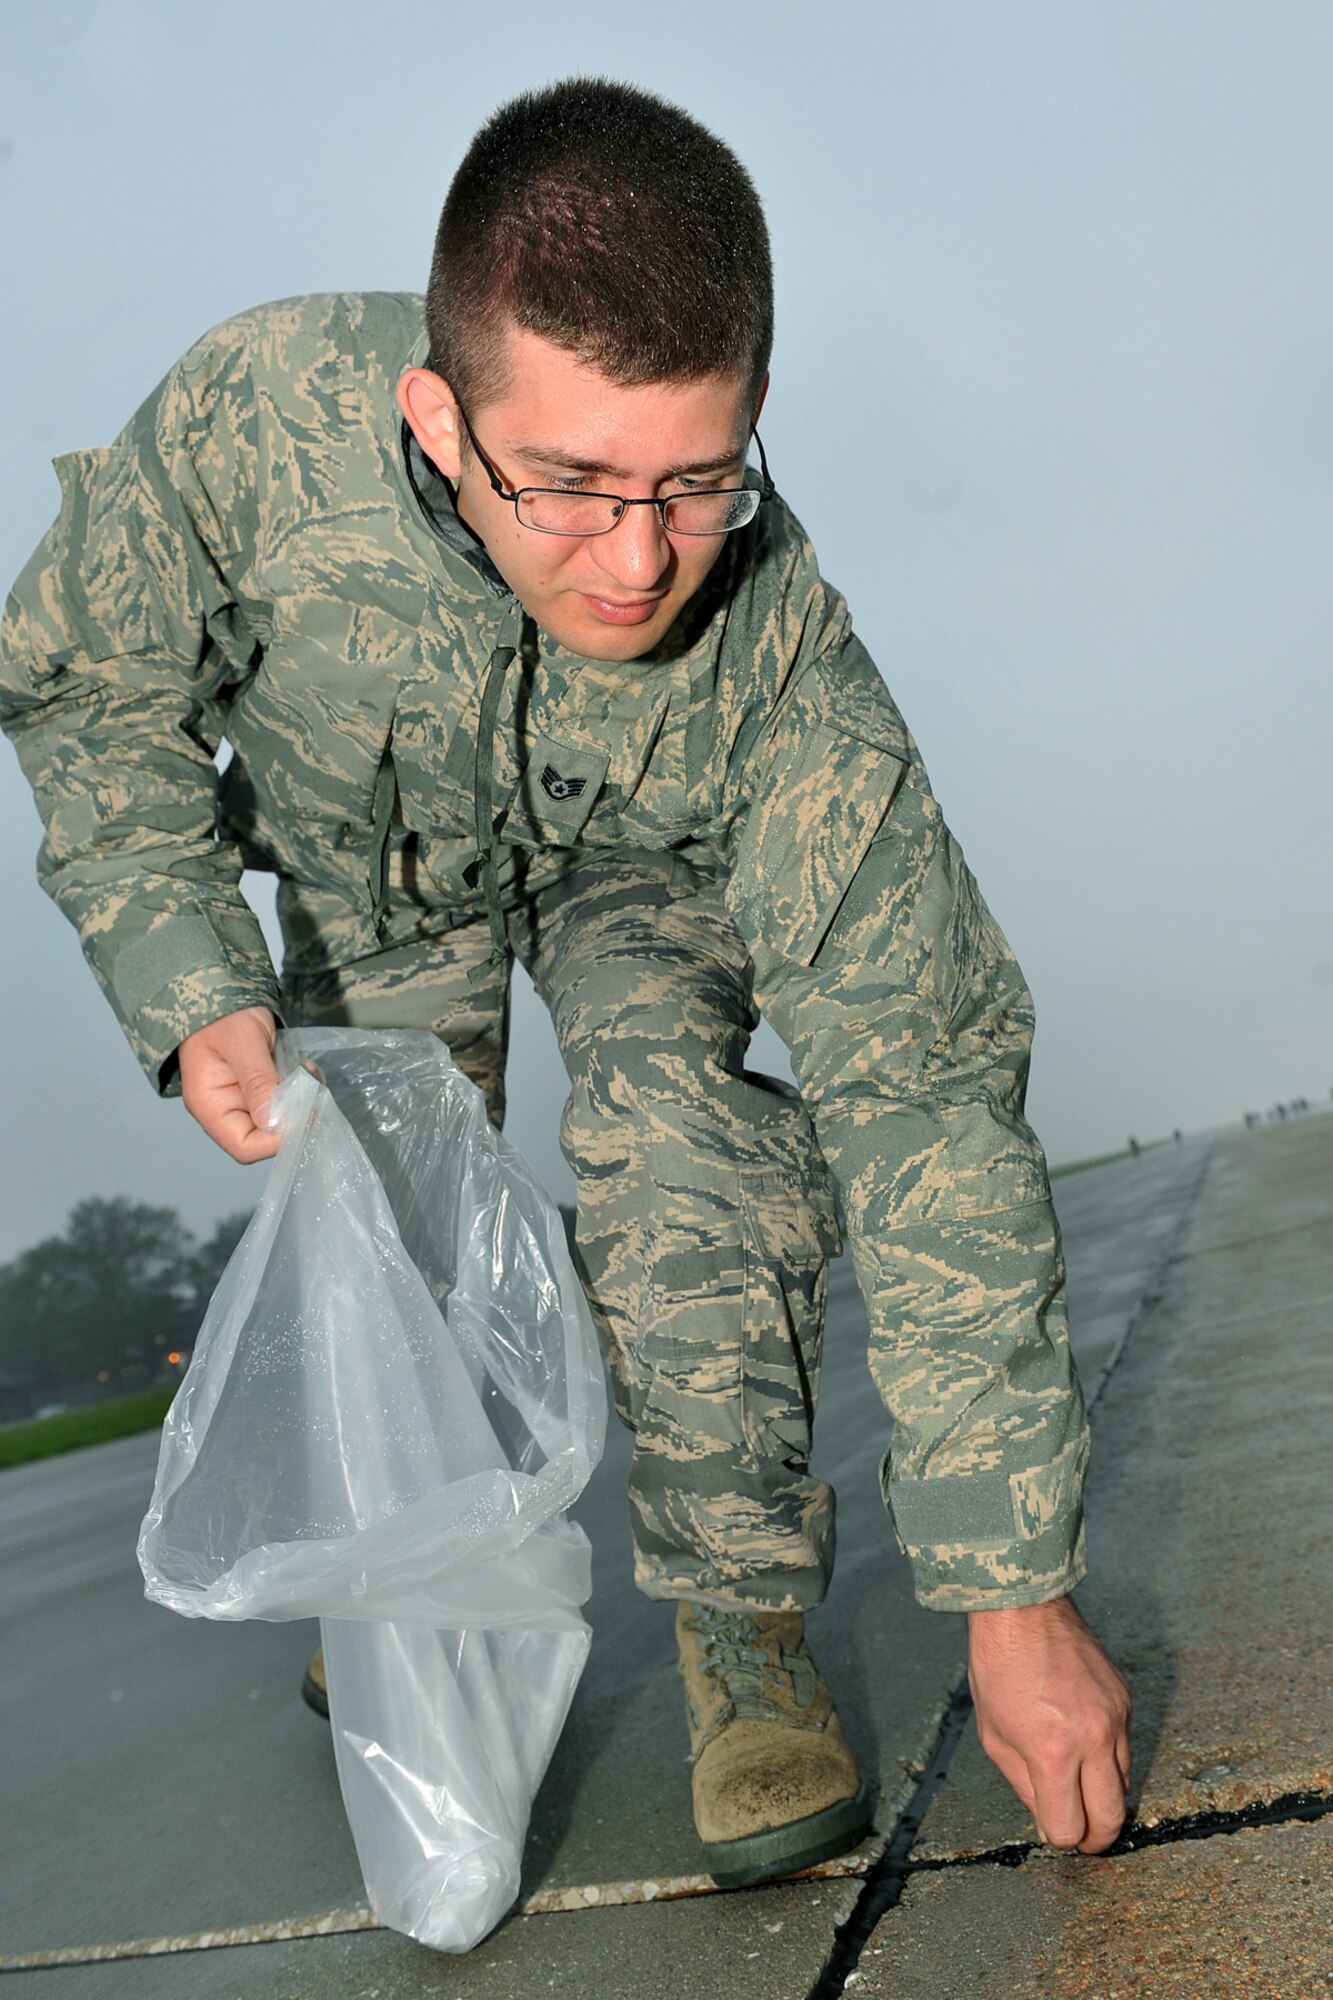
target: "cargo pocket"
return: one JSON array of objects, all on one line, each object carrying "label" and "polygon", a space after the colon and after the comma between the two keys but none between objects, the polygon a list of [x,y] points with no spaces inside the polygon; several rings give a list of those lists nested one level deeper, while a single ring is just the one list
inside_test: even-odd
[{"label": "cargo pocket", "polygon": [[1050,1190],[1044,1152],[1023,1115],[1014,1105],[988,1098],[944,1104],[941,1109],[954,1197],[953,1213],[960,1219],[978,1219],[1049,1200]]}]

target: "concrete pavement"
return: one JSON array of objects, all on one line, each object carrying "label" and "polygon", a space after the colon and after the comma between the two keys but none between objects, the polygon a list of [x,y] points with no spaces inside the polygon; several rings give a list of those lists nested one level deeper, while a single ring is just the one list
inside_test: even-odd
[{"label": "concrete pavement", "polygon": [[1247,1830],[1113,1860],[1086,1861],[1043,1852],[1019,1869],[991,1866],[916,1875],[894,1916],[882,1923],[858,1962],[858,1976],[847,1990],[859,2000],[952,2000],[961,1995],[1003,1996],[1005,2000],[1140,2000],[1315,2000],[1333,1990],[1333,1835],[1326,1823]]},{"label": "concrete pavement", "polygon": [[[1329,1603],[1310,1588],[1319,1415],[1306,1388],[1333,1284],[1333,1119],[1225,1140],[1200,1201],[1207,1145],[1168,1146],[1058,1183],[1080,1360],[1090,1390],[1134,1326],[1098,1411],[1093,1503],[1095,1578],[1082,1600],[1135,1673],[1145,1816],[1328,1786],[1326,1721],[1309,1656]],[[6,1957],[327,1919],[364,1903],[325,1736],[295,1692],[312,1632],[282,1625],[212,1626],[177,1619],[143,1601],[132,1548],[152,1479],[157,1440],[144,1437],[0,1475],[6,1659],[2,1703],[9,1779],[0,1953]],[[667,1609],[632,1592],[624,1501],[625,1440],[616,1433],[581,1511],[596,1548],[593,1654],[568,1728],[536,1806],[525,1866],[525,1908],[465,1959],[446,1959],[387,1932],[361,1931],[5,1973],[0,2000],[248,1999],[409,2000],[419,1994],[477,2000],[551,1992],[805,2000],[877,1849],[875,1842],[841,1875],[725,1895],[703,1892],[690,1822],[686,1745]],[[966,1737],[917,1846],[936,1872],[918,1874],[870,1940],[849,1993],[1137,1993],[1105,1972],[1128,1908],[1179,1914],[1194,1891],[1225,1906],[1223,1852],[1255,1854],[1248,1882],[1272,1885],[1270,1931],[1305,1951],[1299,1876],[1328,1827],[1283,1827],[1094,1863],[1036,1855],[1003,1869],[972,1858],[1032,1833]],[[845,1263],[837,1269],[816,1461],[840,1490],[839,1575],[811,1633],[860,1756],[882,1785],[879,1825],[887,1833],[913,1787],[963,1663],[961,1621],[918,1610],[874,1491],[885,1426],[864,1365],[864,1324]],[[1255,1296],[1267,1314],[1262,1346],[1251,1337]],[[1039,1969],[1032,1940],[1041,1924],[1053,1940]],[[1235,1958],[1219,1915],[1213,1956]],[[977,1967],[1017,1964],[989,1986]]]},{"label": "concrete pavement", "polygon": [[[1133,1683],[1134,1819],[1161,1831],[1199,1816],[1234,1823],[1279,1800],[1333,1796],[1333,1538],[1327,1474],[1333,1393],[1333,1117],[1321,1116],[1220,1141],[1193,1222],[1182,1234],[1096,1411],[1089,1507],[1091,1574],[1079,1602]],[[977,1965],[989,1963],[1006,1997],[1171,1994],[1256,2000],[1310,2000],[1333,1993],[1333,1819],[1235,1831],[1088,1862],[1037,1850],[1017,1868],[966,1862],[1035,1837],[1025,1813],[988,1764],[969,1729],[913,1850],[913,1861],[955,1864],[915,1875],[858,1963],[857,1995],[936,1996],[975,1987]]]}]

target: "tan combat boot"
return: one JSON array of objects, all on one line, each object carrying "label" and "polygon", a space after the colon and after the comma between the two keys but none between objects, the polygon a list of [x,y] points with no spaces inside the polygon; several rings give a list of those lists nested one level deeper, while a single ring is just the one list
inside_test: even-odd
[{"label": "tan combat boot", "polygon": [[301,1689],[302,1698],[314,1711],[325,1719],[329,1719],[329,1706],[322,1648],[313,1655],[306,1670]]},{"label": "tan combat boot", "polygon": [[678,1604],[676,1628],[694,1764],[692,1786],[695,1821],[711,1874],[721,1887],[734,1887],[792,1873],[854,1847],[870,1827],[871,1803],[825,1685],[804,1641],[802,1614],[720,1609],[692,1602]]}]

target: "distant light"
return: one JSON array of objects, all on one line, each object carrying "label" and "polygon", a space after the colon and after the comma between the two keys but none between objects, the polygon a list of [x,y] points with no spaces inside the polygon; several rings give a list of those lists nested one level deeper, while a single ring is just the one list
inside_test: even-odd
[{"label": "distant light", "polygon": [[166,1358],[169,1364],[174,1365],[178,1365],[182,1358],[180,1350],[173,1350],[168,1353]]},{"label": "distant light", "polygon": [[106,1382],[110,1380],[110,1372],[105,1370],[99,1372],[97,1379],[101,1382]]}]

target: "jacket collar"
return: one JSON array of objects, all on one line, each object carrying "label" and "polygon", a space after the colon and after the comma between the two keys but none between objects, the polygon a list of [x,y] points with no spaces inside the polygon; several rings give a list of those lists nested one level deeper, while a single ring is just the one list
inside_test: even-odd
[{"label": "jacket collar", "polygon": [[[454,489],[423,450],[405,419],[400,419],[396,460],[413,515],[425,526],[438,543],[462,560],[494,594],[507,597],[512,594],[479,538],[473,534],[458,514]],[[428,364],[428,341],[424,329],[403,361],[403,370]]]},{"label": "jacket collar", "polygon": [[510,595],[509,589],[479,538],[474,535],[459,516],[453,487],[424,452],[407,422],[402,420],[400,448],[407,481],[418,516],[440,543],[458,556],[498,595]]}]

